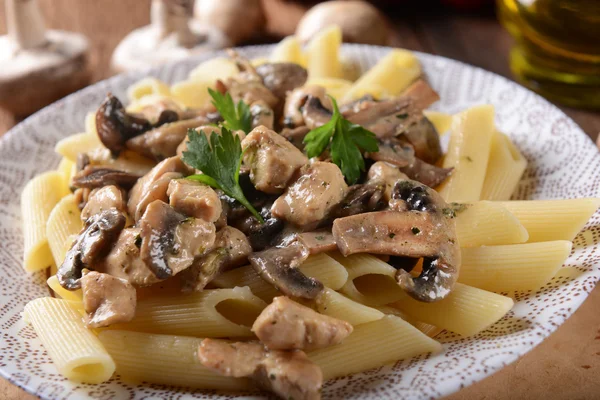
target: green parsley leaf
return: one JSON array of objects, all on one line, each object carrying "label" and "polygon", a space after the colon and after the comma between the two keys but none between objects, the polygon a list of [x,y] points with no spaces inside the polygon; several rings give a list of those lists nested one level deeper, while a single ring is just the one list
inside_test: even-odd
[{"label": "green parsley leaf", "polygon": [[240,138],[225,127],[221,127],[221,135],[211,132],[210,141],[204,131],[197,132],[193,129],[188,129],[188,148],[183,153],[182,160],[188,165],[203,172],[186,178],[204,183],[214,188],[222,190],[227,195],[235,199],[248,209],[259,222],[264,223],[263,219],[246,198],[239,184],[239,174],[243,153]]},{"label": "green parsley leaf", "polygon": [[241,100],[235,105],[230,93],[223,94],[208,87],[208,91],[212,99],[212,103],[223,118],[224,122],[224,126],[233,131],[237,130],[241,130],[248,134],[251,131],[252,119],[249,106]]},{"label": "green parsley leaf", "polygon": [[305,150],[309,158],[318,156],[324,152],[328,145],[330,146],[330,152],[333,162],[339,167],[347,181],[351,184],[355,183],[359,178],[361,172],[365,170],[365,165],[362,151],[377,152],[379,149],[375,134],[369,131],[360,125],[354,124],[344,118],[339,111],[336,100],[330,97],[334,108],[332,118],[325,124],[309,132],[304,139]]}]

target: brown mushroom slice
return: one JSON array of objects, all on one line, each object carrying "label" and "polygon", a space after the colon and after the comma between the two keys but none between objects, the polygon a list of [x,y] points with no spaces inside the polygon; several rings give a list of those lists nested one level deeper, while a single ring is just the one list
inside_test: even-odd
[{"label": "brown mushroom slice", "polygon": [[379,152],[366,153],[366,157],[375,161],[385,162],[400,167],[404,167],[409,165],[414,162],[415,159],[413,146],[401,140],[392,137],[379,141]]},{"label": "brown mushroom slice", "polygon": [[451,175],[453,168],[442,168],[427,163],[415,157],[412,162],[408,165],[400,168],[400,171],[411,179],[422,183],[429,187],[435,188]]},{"label": "brown mushroom slice", "polygon": [[252,330],[263,344],[271,350],[302,350],[309,351],[327,347],[341,343],[353,330],[352,324],[329,316],[323,315],[284,296],[273,298],[272,303],[264,309],[254,322]]},{"label": "brown mushroom slice", "polygon": [[297,148],[301,151],[304,151],[304,139],[306,135],[311,131],[307,126],[300,126],[295,128],[283,128],[279,134],[291,143]]},{"label": "brown mushroom slice", "polygon": [[421,111],[415,108],[410,98],[403,96],[380,101],[365,102],[356,113],[346,112],[346,118],[351,122],[365,127],[374,133],[380,138],[384,138],[394,136],[398,133],[403,131],[422,117]]},{"label": "brown mushroom slice", "polygon": [[329,217],[333,220],[344,217],[368,212],[381,210],[388,206],[384,198],[385,186],[385,182],[373,180],[365,184],[357,184],[349,187],[344,199],[331,210]]},{"label": "brown mushroom slice", "polygon": [[136,299],[136,289],[126,280],[122,279],[103,273],[92,271],[84,274],[81,281],[83,296],[83,306],[86,314],[84,318],[87,328],[95,328],[106,327],[118,323],[123,323],[131,321],[135,317]]},{"label": "brown mushroom slice", "polygon": [[383,199],[388,202],[390,201],[392,195],[392,191],[396,183],[400,180],[405,180],[409,178],[395,166],[382,161],[377,161],[369,168],[368,175],[368,182],[382,182],[385,184],[385,188],[383,196]]},{"label": "brown mushroom slice", "polygon": [[304,106],[309,96],[317,98],[325,108],[330,109],[332,108],[331,100],[326,96],[326,91],[324,87],[316,85],[309,85],[297,88],[287,94],[283,112],[283,125],[288,128],[294,128],[304,125],[304,120],[302,112]]},{"label": "brown mushroom slice", "polygon": [[93,189],[111,185],[115,185],[127,189],[133,186],[137,182],[140,177],[136,175],[126,172],[110,168],[99,166],[88,165],[81,171],[74,176],[71,183],[73,187],[80,188]]},{"label": "brown mushroom slice", "polygon": [[286,95],[289,92],[299,87],[303,86],[306,82],[308,77],[308,73],[306,69],[299,65],[294,63],[266,63],[256,67],[256,73],[261,77],[264,84],[281,102],[285,101]]},{"label": "brown mushroom slice", "polygon": [[253,378],[260,386],[273,392],[284,399],[307,400],[316,400],[320,399],[323,378],[321,369],[308,358],[304,352],[298,350],[292,351],[268,350],[259,342],[233,342],[217,339],[204,339],[201,343],[198,350],[198,358],[203,365],[225,376]]},{"label": "brown mushroom slice", "polygon": [[192,119],[184,120],[165,124],[144,133],[127,141],[126,146],[129,149],[147,157],[160,161],[176,155],[178,147],[187,136],[188,129],[192,129],[210,122],[205,116],[201,116]]},{"label": "brown mushroom slice", "polygon": [[323,125],[330,121],[332,117],[332,111],[325,107],[320,99],[311,95],[312,96],[308,96],[302,108],[302,117],[304,122],[310,129],[314,129]]},{"label": "brown mushroom slice", "polygon": [[167,195],[169,198],[169,204],[178,211],[191,217],[204,219],[209,222],[214,222],[218,220],[222,213],[222,205],[221,200],[216,192],[210,186],[188,179],[173,179],[168,183]]},{"label": "brown mushroom slice", "polygon": [[126,195],[122,189],[114,185],[109,185],[96,189],[92,190],[88,197],[88,200],[81,213],[81,218],[84,222],[92,216],[105,210],[115,209],[121,212],[126,212]]},{"label": "brown mushroom slice", "polygon": [[361,97],[355,100],[348,103],[343,104],[339,106],[340,112],[344,117],[347,117],[354,114],[359,112],[366,108],[371,106],[372,104],[376,102],[375,98],[370,94],[366,94]]},{"label": "brown mushroom slice", "polygon": [[413,146],[416,157],[430,164],[435,164],[443,155],[438,133],[432,123],[425,116],[411,126],[403,132],[402,136]]},{"label": "brown mushroom slice", "polygon": [[114,155],[118,155],[125,147],[126,141],[147,131],[153,127],[148,120],[127,113],[123,105],[118,98],[109,93],[106,98],[99,108],[96,113],[96,124],[98,135],[101,141]]},{"label": "brown mushroom slice", "polygon": [[290,143],[274,131],[262,126],[260,126],[252,130],[241,143],[244,151],[244,162],[250,166],[250,178],[256,189],[266,193],[275,194],[282,193],[299,168],[308,163],[307,157]]},{"label": "brown mushroom slice", "polygon": [[86,225],[73,244],[70,250],[68,251],[62,264],[57,271],[57,277],[61,286],[69,290],[75,290],[81,288],[82,269],[88,267],[93,267],[93,265],[112,245],[125,225],[126,219],[124,215],[115,209],[110,209],[94,215],[86,221]]},{"label": "brown mushroom slice", "polygon": [[440,99],[439,95],[425,80],[419,79],[408,87],[401,95],[410,98],[415,108],[422,110],[427,108]]},{"label": "brown mushroom slice", "polygon": [[215,225],[200,219],[187,217],[180,213],[164,202],[157,200],[148,205],[139,223],[141,230],[140,234],[142,241],[140,251],[140,257],[154,274],[160,279],[166,279],[190,267],[196,257],[203,254],[213,246],[215,239]]},{"label": "brown mushroom slice", "polygon": [[298,267],[305,261],[309,254],[308,250],[299,243],[294,243],[284,248],[273,248],[251,254],[248,258],[251,264],[260,276],[283,293],[289,296],[308,299],[314,299],[323,291],[324,287],[322,283],[315,279],[308,277],[302,273]]},{"label": "brown mushroom slice", "polygon": [[320,253],[333,251],[337,249],[337,245],[334,238],[332,233],[328,230],[320,230],[318,231],[298,233],[295,239],[299,242],[308,250],[311,255]]},{"label": "brown mushroom slice", "polygon": [[212,250],[206,254],[194,260],[193,264],[187,269],[181,272],[182,289],[184,292],[195,291],[202,291],[207,284],[219,274],[231,268],[239,266],[246,263],[248,258],[252,251],[248,238],[240,231],[232,227],[227,226],[217,232],[215,242]]}]

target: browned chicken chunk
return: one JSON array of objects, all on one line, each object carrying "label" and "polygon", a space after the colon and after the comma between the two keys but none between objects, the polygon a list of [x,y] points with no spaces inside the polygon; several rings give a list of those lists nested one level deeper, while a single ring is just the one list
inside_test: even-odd
[{"label": "browned chicken chunk", "polygon": [[215,191],[207,185],[187,179],[176,179],[170,181],[167,191],[170,205],[178,211],[188,216],[203,219],[209,222],[214,222],[219,219],[222,211],[221,200]]},{"label": "browned chicken chunk", "polygon": [[85,222],[88,218],[105,210],[115,209],[121,212],[126,212],[126,195],[122,189],[114,185],[109,185],[101,188],[92,190],[89,196],[86,204],[81,213],[81,219]]},{"label": "browned chicken chunk", "polygon": [[250,167],[250,178],[256,189],[266,193],[277,194],[282,193],[298,169],[308,162],[306,156],[292,144],[275,132],[263,126],[259,126],[252,131],[242,142],[242,148],[245,150],[244,159],[245,164]]},{"label": "browned chicken chunk", "polygon": [[255,342],[239,342],[235,343],[216,339],[204,339],[199,347],[198,356],[201,363],[205,366],[216,371],[225,376],[240,377],[251,377],[262,387],[275,393],[283,399],[306,400],[319,400],[323,379],[322,372],[318,366],[310,361],[303,351],[285,351],[265,349],[262,344]]},{"label": "browned chicken chunk", "polygon": [[93,271],[85,274],[81,280],[83,295],[83,305],[86,313],[85,318],[86,326],[90,328],[97,328],[109,326],[116,323],[127,322],[132,320],[135,314],[136,302],[136,292],[133,286],[125,280],[103,273]]},{"label": "browned chicken chunk", "polygon": [[252,326],[252,330],[263,344],[273,350],[303,350],[308,351],[323,348],[341,343],[353,330],[352,325],[347,322],[321,314],[284,296],[280,296],[273,299],[271,304],[263,310]]},{"label": "browned chicken chunk", "polygon": [[277,218],[284,219],[306,230],[313,228],[328,215],[329,211],[344,199],[348,187],[338,166],[332,163],[318,161],[300,168],[300,177],[288,187],[284,193],[275,201],[271,209],[272,215]]}]

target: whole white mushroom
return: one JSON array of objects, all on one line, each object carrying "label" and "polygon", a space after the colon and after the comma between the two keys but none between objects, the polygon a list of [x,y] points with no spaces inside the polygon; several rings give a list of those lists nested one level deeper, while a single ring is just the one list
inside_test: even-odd
[{"label": "whole white mushroom", "polygon": [[232,40],[235,45],[249,39],[258,32],[262,31],[265,23],[265,18],[261,0],[196,0],[194,11],[194,15],[197,20],[205,24],[214,25],[220,29]]},{"label": "whole white mushroom", "polygon": [[57,30],[46,30],[44,20],[36,0],[5,0],[8,34],[0,37],[0,106],[18,117],[23,117],[64,96],[89,84],[91,76],[88,66],[89,54],[89,43],[83,35]]},{"label": "whole white mushroom", "polygon": [[329,1],[317,5],[310,9],[303,17],[300,21],[296,29],[296,36],[303,42],[307,42],[316,34],[328,26],[337,25],[341,28],[342,32],[343,41],[347,42],[379,45],[383,45],[387,44],[388,38],[388,22],[378,10],[377,8],[365,1]]}]

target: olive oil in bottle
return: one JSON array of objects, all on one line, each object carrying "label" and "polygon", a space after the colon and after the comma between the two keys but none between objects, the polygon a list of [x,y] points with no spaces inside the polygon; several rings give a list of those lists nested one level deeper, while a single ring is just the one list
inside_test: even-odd
[{"label": "olive oil in bottle", "polygon": [[498,14],[502,23],[517,41],[510,55],[511,70],[527,86],[552,100],[573,106],[600,109],[600,0],[497,0]]}]

